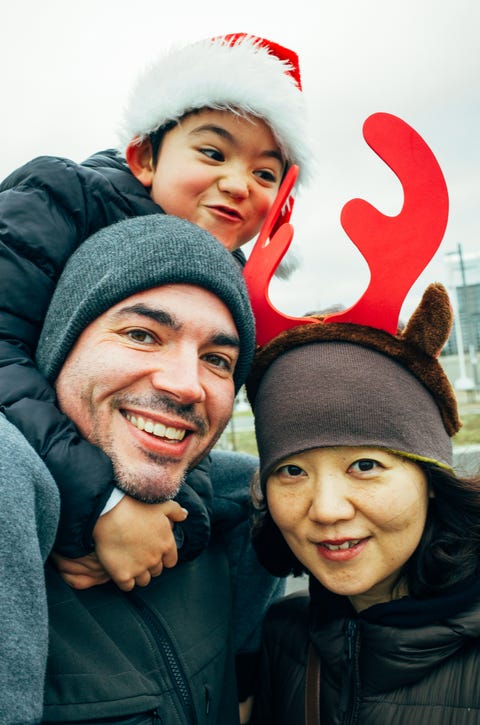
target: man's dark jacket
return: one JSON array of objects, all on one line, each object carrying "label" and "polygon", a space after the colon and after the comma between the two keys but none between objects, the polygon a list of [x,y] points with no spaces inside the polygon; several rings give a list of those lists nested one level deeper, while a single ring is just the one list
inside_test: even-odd
[{"label": "man's dark jacket", "polygon": [[214,542],[215,535],[209,545],[194,561],[181,563],[165,571],[145,588],[138,587],[126,594],[111,583],[81,591],[72,590],[51,565],[46,570],[50,636],[44,704],[43,723],[113,723],[179,725],[238,725],[238,700],[231,643],[231,598],[229,565],[223,544]]}]

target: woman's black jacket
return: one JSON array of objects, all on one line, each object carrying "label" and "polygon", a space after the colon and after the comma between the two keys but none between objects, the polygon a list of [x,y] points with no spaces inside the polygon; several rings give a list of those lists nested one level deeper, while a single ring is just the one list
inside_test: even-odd
[{"label": "woman's black jacket", "polygon": [[313,642],[321,663],[320,688],[321,722],[334,725],[473,725],[480,722],[480,584],[476,582],[471,586],[434,599],[417,601],[407,598],[373,606],[359,614],[355,613],[347,598],[326,593],[320,597],[295,594],[273,605],[266,618],[261,666],[252,725],[304,725],[305,674],[309,641]]}]

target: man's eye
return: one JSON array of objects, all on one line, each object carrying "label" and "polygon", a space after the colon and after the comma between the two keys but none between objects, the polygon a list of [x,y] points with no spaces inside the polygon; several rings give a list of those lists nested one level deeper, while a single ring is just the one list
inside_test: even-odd
[{"label": "man's eye", "polygon": [[211,159],[217,161],[224,161],[224,155],[217,149],[208,147],[204,147],[199,149],[200,153],[201,153]]},{"label": "man's eye", "polygon": [[128,338],[135,342],[144,343],[150,343],[154,342],[153,336],[148,332],[142,329],[134,329],[126,331],[126,334]]},{"label": "man's eye", "polygon": [[221,355],[213,353],[210,353],[205,355],[203,359],[211,365],[227,372],[232,372],[234,367],[234,366],[231,360]]}]

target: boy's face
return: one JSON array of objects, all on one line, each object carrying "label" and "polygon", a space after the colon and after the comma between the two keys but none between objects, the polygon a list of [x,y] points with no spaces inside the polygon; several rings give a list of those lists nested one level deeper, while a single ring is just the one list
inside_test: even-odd
[{"label": "boy's face", "polygon": [[126,155],[131,169],[144,186],[151,188],[151,198],[167,213],[187,219],[213,234],[230,251],[237,249],[257,235],[278,191],[285,169],[285,161],[268,125],[260,119],[251,116],[246,118],[227,111],[202,110],[188,115],[163,138],[155,168],[152,159],[150,141],[145,141],[139,146],[130,145]]}]

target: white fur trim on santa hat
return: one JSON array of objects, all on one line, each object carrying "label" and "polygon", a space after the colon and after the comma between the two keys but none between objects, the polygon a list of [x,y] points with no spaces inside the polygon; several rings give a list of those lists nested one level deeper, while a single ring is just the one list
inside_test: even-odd
[{"label": "white fur trim on santa hat", "polygon": [[306,143],[306,121],[302,93],[292,76],[288,73],[289,65],[260,44],[256,36],[247,36],[232,46],[219,38],[200,41],[185,47],[171,50],[141,76],[133,88],[125,111],[121,136],[125,146],[135,137],[144,137],[170,121],[176,121],[190,111],[203,108],[237,110],[262,118],[267,122],[288,162],[298,164],[302,181],[309,176],[311,152]]}]

